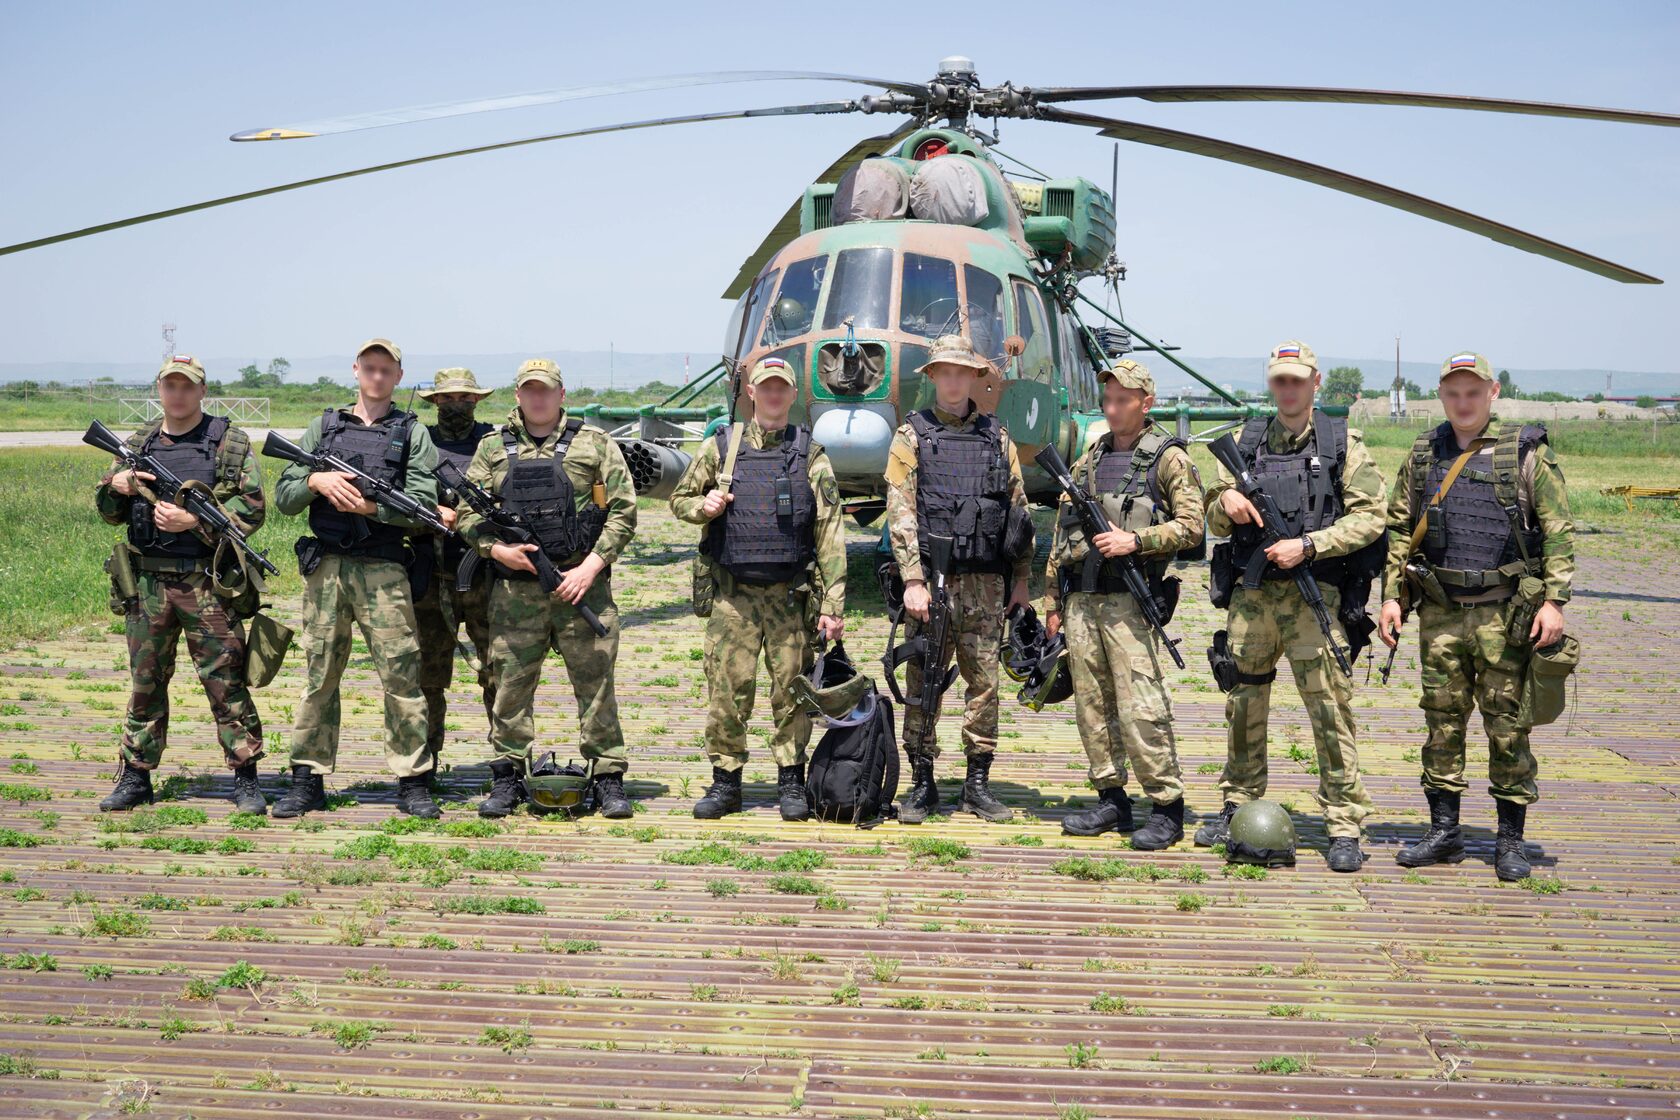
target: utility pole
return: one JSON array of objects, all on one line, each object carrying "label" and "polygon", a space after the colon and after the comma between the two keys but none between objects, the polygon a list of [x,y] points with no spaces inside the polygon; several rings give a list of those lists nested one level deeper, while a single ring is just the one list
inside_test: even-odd
[{"label": "utility pole", "polygon": [[175,339],[177,327],[175,323],[165,322],[162,326],[162,337],[164,345],[162,361],[166,364],[175,353],[176,343]]},{"label": "utility pole", "polygon": [[1401,372],[1400,347],[1400,335],[1395,336],[1395,374],[1390,393],[1390,420],[1396,422],[1407,418],[1407,403],[1404,382]]}]

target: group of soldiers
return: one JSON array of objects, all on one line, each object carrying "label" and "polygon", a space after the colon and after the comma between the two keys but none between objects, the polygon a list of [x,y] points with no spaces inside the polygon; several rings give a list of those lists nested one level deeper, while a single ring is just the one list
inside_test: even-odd
[{"label": "group of soldiers", "polygon": [[[1096,805],[1064,817],[1067,834],[1129,833],[1132,848],[1158,851],[1184,839],[1185,805],[1160,630],[1108,562],[1136,561],[1158,603],[1177,601],[1171,563],[1215,536],[1212,591],[1229,618],[1215,645],[1228,660],[1223,807],[1194,834],[1198,845],[1232,844],[1232,819],[1267,792],[1267,720],[1278,661],[1286,656],[1312,726],[1330,869],[1356,872],[1370,799],[1360,781],[1349,675],[1338,666],[1374,575],[1382,578],[1378,637],[1392,649],[1416,609],[1428,736],[1421,758],[1431,827],[1396,857],[1406,867],[1461,860],[1467,716],[1479,707],[1488,733],[1500,879],[1528,875],[1523,833],[1537,768],[1518,701],[1533,652],[1560,641],[1573,572],[1572,531],[1562,477],[1542,427],[1503,424],[1490,414],[1499,387],[1484,356],[1460,353],[1443,363],[1439,393],[1447,420],[1418,438],[1388,493],[1359,432],[1313,406],[1321,378],[1311,348],[1291,340],[1271,350],[1266,376],[1276,415],[1247,422],[1237,442],[1250,484],[1259,481],[1285,525],[1270,526],[1228,467],[1205,487],[1183,441],[1150,422],[1155,383],[1143,364],[1124,358],[1101,373],[1105,433],[1091,440],[1070,471],[1108,513],[1109,531],[1090,534],[1064,494],[1046,569],[1043,633],[1061,641]],[[383,686],[386,762],[398,779],[397,810],[435,819],[431,784],[443,743],[446,697],[464,624],[489,724],[491,788],[478,812],[506,817],[530,796],[534,696],[548,651],[561,655],[578,706],[579,748],[597,811],[614,819],[632,814],[622,781],[628,763],[613,684],[619,632],[610,571],[636,530],[636,494],[618,444],[565,411],[561,370],[545,358],[523,362],[514,379],[515,406],[499,428],[476,418],[488,393],[467,369],[442,370],[423,394],[438,410],[433,426],[393,404],[403,355],[389,339],[370,339],[355,355],[356,402],[312,421],[298,446],[326,450],[438,511],[445,537],[373,500],[356,475],[290,463],[274,487],[281,513],[308,514],[310,534],[299,539],[306,683],[290,739],[291,782],[272,807],[283,818],[323,808],[341,723],[340,683],[357,626]],[[767,663],[780,814],[791,821],[810,815],[805,768],[814,714],[795,689],[821,645],[843,638],[846,573],[842,501],[828,455],[790,415],[799,393],[795,370],[766,357],[744,377],[752,415],[704,442],[670,499],[676,517],[702,528],[697,583],[705,579],[710,787],[692,810],[702,820],[739,812],[759,660]],[[886,461],[886,531],[910,635],[928,623],[936,573],[950,609],[945,647],[906,667],[911,692],[925,666],[955,664],[964,685],[961,741],[967,767],[956,810],[996,822],[1013,815],[989,785],[998,740],[999,660],[1007,621],[1028,609],[1033,537],[1019,455],[1002,423],[976,406],[977,380],[995,369],[963,336],[937,339],[922,369],[934,401],[897,430]],[[117,787],[100,808],[117,811],[148,803],[168,732],[167,686],[182,633],[209,698],[241,811],[268,811],[256,774],[265,739],[244,675],[244,623],[226,604],[217,551],[190,513],[158,497],[119,461],[99,484],[96,506],[108,522],[126,525],[140,590],[124,607],[133,679]],[[203,412],[204,370],[194,359],[175,357],[157,376],[163,416],[128,441],[210,491],[245,532],[256,531],[266,514],[258,459],[242,431]],[[896,815],[912,825],[939,811],[937,711],[909,707],[902,723],[911,778]],[[516,539],[438,480],[439,463],[449,463],[530,530]],[[1296,586],[1301,565],[1316,576],[1331,621],[1323,623]],[[1138,827],[1125,781],[1133,769],[1151,810]],[[952,541],[948,569],[932,571],[929,538]]]}]

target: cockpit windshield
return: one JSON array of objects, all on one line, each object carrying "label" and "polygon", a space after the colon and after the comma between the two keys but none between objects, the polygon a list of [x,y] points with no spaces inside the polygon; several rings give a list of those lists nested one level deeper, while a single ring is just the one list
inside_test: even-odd
[{"label": "cockpit windshield", "polygon": [[833,280],[823,319],[823,330],[838,330],[849,317],[857,329],[883,329],[887,327],[892,290],[892,249],[884,247],[843,249],[836,257]]},{"label": "cockpit windshield", "polygon": [[827,256],[818,256],[789,264],[785,269],[780,287],[773,303],[760,340],[760,345],[773,346],[811,331],[822,284],[827,270]]},{"label": "cockpit windshield", "polygon": [[903,331],[931,338],[946,334],[963,334],[958,294],[956,266],[949,260],[906,252],[903,263],[899,328]]}]

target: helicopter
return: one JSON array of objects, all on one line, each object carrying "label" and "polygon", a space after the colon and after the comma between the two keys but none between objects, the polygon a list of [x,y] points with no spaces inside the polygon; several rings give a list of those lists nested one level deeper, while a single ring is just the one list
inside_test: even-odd
[{"label": "helicopter", "polygon": [[[983,85],[970,58],[951,55],[925,83],[810,71],[723,71],[584,85],[240,131],[229,138],[237,143],[295,141],[373,128],[650,90],[764,81],[816,81],[867,86],[874,92],[852,99],[663,117],[569,130],[422,156],[272,186],[1,247],[0,256],[274,194],[458,157],[592,135],[728,120],[858,113],[904,118],[889,132],[860,141],[821,172],[742,263],[722,295],[735,301],[718,365],[658,406],[620,410],[591,404],[577,411],[618,439],[642,496],[668,497],[690,460],[680,445],[752,414],[743,374],[765,356],[781,357],[801,373],[795,416],[827,450],[849,510],[866,525],[884,510],[884,465],[893,433],[912,411],[932,404],[932,384],[917,373],[937,336],[963,334],[995,367],[974,384],[973,403],[999,418],[1021,449],[1023,464],[1048,445],[1073,462],[1092,429],[1103,431],[1097,373],[1129,351],[1156,352],[1224,400],[1218,407],[1157,406],[1153,418],[1173,421],[1187,439],[1194,419],[1219,422],[1195,437],[1205,440],[1267,409],[1244,403],[1079,290],[1082,281],[1096,277],[1117,291],[1127,271],[1116,255],[1115,194],[1086,178],[1006,174],[1000,136],[1000,121],[1040,121],[1085,127],[1106,138],[1120,142],[1145,144],[1236,163],[1374,201],[1626,284],[1662,283],[1651,275],[1455,207],[1334,169],[1243,144],[1067,108],[1088,101],[1337,103],[1485,111],[1676,127],[1680,115],[1462,95],[1338,88],[1240,85],[1142,85],[1063,87]],[[1054,483],[1030,466],[1025,483],[1033,501],[1054,502]],[[729,405],[692,408],[700,392],[726,379]]]}]

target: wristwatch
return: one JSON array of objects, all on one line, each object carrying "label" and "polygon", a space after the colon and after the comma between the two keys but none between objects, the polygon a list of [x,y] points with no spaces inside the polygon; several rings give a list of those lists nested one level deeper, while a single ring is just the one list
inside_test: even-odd
[{"label": "wristwatch", "polygon": [[1311,561],[1316,555],[1316,548],[1308,534],[1303,534],[1300,538],[1305,557]]}]

